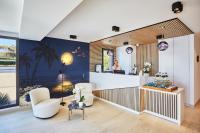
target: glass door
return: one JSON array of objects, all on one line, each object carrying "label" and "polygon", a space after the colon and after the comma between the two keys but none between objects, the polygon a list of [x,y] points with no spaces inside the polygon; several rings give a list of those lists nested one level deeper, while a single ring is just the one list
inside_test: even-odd
[{"label": "glass door", "polygon": [[0,37],[0,109],[5,108],[6,108],[17,105],[17,99],[16,74],[16,52],[17,40],[12,38],[4,38]]}]

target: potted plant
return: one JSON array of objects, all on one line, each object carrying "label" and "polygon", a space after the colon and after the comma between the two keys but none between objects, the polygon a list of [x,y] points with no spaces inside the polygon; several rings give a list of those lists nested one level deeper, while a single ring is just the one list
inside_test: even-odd
[{"label": "potted plant", "polygon": [[84,96],[81,96],[79,102],[79,107],[83,107],[84,100],[85,100]]},{"label": "potted plant", "polygon": [[[75,88],[74,90],[73,88],[73,93],[75,96],[75,98],[79,105],[79,107],[82,107],[84,102],[85,98],[86,97],[82,96],[81,91],[83,88]],[[78,94],[80,95],[75,95]]]}]

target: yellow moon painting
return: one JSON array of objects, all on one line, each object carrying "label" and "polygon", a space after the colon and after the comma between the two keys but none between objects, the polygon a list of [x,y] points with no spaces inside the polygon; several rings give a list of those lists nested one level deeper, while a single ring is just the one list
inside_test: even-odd
[{"label": "yellow moon painting", "polygon": [[62,54],[61,57],[61,62],[65,64],[65,65],[69,65],[73,63],[73,55],[71,54],[72,53],[66,52]]}]

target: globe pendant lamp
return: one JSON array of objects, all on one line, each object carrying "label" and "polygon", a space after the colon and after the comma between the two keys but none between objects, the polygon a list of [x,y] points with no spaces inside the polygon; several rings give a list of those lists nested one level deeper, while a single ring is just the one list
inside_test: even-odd
[{"label": "globe pendant lamp", "polygon": [[160,28],[164,31],[162,31],[163,33],[162,35],[158,35],[157,38],[157,39],[161,39],[163,40],[162,41],[158,43],[157,48],[158,46],[159,51],[166,51],[164,50],[168,49],[168,43],[162,39],[165,39],[164,38],[164,32],[165,27],[164,26]]},{"label": "globe pendant lamp", "polygon": [[160,51],[166,51],[164,50],[168,49],[168,43],[166,41],[162,41],[160,42],[159,42],[157,46]]},{"label": "globe pendant lamp", "polygon": [[129,54],[131,54],[133,52],[133,48],[131,47],[127,47],[126,49],[126,53]]}]

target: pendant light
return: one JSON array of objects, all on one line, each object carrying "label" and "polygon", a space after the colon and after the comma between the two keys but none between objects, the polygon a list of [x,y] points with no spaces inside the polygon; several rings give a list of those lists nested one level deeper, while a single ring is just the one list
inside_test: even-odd
[{"label": "pendant light", "polygon": [[133,48],[131,47],[127,47],[126,49],[126,53],[129,54],[131,54],[133,52]]},{"label": "pendant light", "polygon": [[[129,46],[129,47],[126,48],[126,52],[127,54],[131,54],[133,52],[133,48]],[[125,46],[129,44],[129,42],[124,42],[123,45]]]},{"label": "pendant light", "polygon": [[164,38],[164,31],[165,27],[161,27],[163,31],[163,34],[162,35],[158,35],[157,38],[157,39],[161,39],[163,40],[162,41],[158,43],[157,48],[158,46],[159,51],[166,51],[164,50],[168,49],[168,43],[162,39],[165,39]]}]

